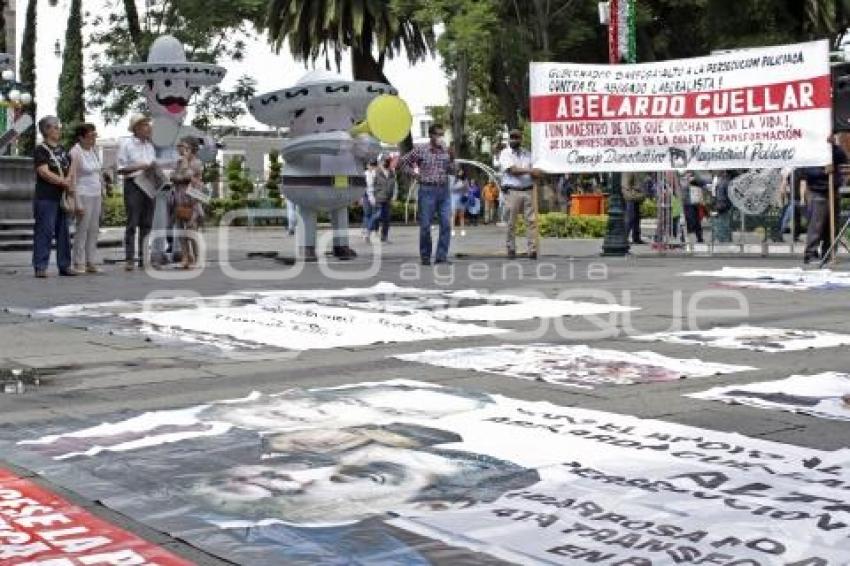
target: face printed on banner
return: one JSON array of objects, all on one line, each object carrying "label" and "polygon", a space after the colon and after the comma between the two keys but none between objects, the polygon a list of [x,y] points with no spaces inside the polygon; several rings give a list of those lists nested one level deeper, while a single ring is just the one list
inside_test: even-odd
[{"label": "face printed on banner", "polygon": [[313,106],[296,111],[290,121],[290,136],[295,137],[304,135],[338,131],[347,131],[355,125],[356,121],[353,110],[350,106],[338,105],[330,105],[326,106]]},{"label": "face printed on banner", "polygon": [[144,88],[144,94],[152,115],[156,117],[167,117],[181,124],[185,118],[193,90],[184,79],[149,80]]},{"label": "face printed on banner", "polygon": [[453,432],[410,424],[395,424],[381,427],[370,426],[325,430],[306,430],[277,434],[265,439],[265,448],[272,453],[267,463],[234,467],[200,481],[192,488],[192,494],[220,513],[257,519],[275,519],[305,527],[346,524],[406,507],[433,510],[467,507],[476,503],[493,501],[508,491],[530,486],[540,480],[537,472],[521,468],[511,463],[476,454],[437,448],[437,445],[463,442],[461,437]]}]

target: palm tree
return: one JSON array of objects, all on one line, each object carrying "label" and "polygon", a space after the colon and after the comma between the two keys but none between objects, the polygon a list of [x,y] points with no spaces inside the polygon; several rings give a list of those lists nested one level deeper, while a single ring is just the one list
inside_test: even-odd
[{"label": "palm tree", "polygon": [[268,30],[270,42],[278,52],[286,40],[292,53],[297,59],[314,62],[323,56],[329,68],[331,53],[338,69],[345,49],[351,49],[352,72],[355,80],[368,80],[389,83],[383,72],[385,60],[399,54],[403,47],[410,62],[414,63],[432,52],[435,47],[434,31],[430,24],[422,25],[415,20],[412,13],[402,13],[392,9],[389,0],[270,0],[264,26]]}]

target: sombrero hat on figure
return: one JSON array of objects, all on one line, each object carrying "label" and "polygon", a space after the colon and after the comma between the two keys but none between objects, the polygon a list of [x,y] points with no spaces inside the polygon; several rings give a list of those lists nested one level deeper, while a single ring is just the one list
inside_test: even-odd
[{"label": "sombrero hat on figure", "polygon": [[113,66],[107,69],[108,74],[116,84],[127,85],[144,85],[151,80],[185,80],[192,86],[208,86],[220,83],[226,74],[226,69],[215,64],[187,61],[184,47],[180,41],[169,35],[161,35],[153,43],[149,51],[147,62]]},{"label": "sombrero hat on figure", "polygon": [[377,97],[384,94],[397,95],[398,91],[390,85],[379,82],[342,80],[338,75],[322,70],[316,70],[306,74],[291,87],[270,92],[252,98],[248,104],[249,111],[259,122],[276,127],[289,127],[293,115],[306,107],[339,105],[351,108],[356,116],[364,115],[369,104]]}]

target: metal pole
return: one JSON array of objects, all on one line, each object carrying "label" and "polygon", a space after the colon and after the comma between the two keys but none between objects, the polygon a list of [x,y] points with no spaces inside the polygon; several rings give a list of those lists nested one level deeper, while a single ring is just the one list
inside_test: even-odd
[{"label": "metal pole", "polygon": [[828,190],[829,206],[830,240],[830,254],[829,259],[830,263],[835,263],[835,252],[836,248],[835,243],[836,234],[835,217],[835,196],[834,177],[835,173],[832,170],[829,175],[829,185]]}]

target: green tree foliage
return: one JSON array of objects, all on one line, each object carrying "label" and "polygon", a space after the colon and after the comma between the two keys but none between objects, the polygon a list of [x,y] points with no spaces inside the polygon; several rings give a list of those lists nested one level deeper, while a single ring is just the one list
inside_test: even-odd
[{"label": "green tree foliage", "polygon": [[343,50],[350,49],[353,75],[356,80],[368,80],[389,83],[382,71],[385,61],[404,52],[412,65],[433,51],[435,43],[433,29],[414,18],[411,11],[395,9],[385,0],[268,0],[268,8],[264,24],[273,47],[279,52],[284,42],[288,43],[291,52],[296,58],[305,62],[315,62],[322,56],[329,69],[332,57],[338,69],[341,63]]},{"label": "green tree foliage", "polygon": [[[37,0],[29,0],[26,13],[24,33],[21,46],[20,75],[20,81],[34,97],[36,90],[36,77],[35,54],[37,26]],[[35,128],[31,128],[20,136],[18,143],[19,153],[24,156],[32,156],[36,142],[36,135]],[[38,115],[35,100],[28,109],[34,117]]]},{"label": "green tree foliage", "polygon": [[274,150],[269,153],[269,175],[265,185],[268,197],[273,201],[276,207],[282,206],[282,203],[280,191],[283,165],[278,151]]},{"label": "green tree foliage", "polygon": [[59,96],[57,104],[57,113],[58,117],[65,127],[64,131],[66,144],[72,140],[74,128],[85,121],[84,81],[82,28],[83,22],[81,5],[83,0],[72,0],[66,31],[62,67],[59,79]]},{"label": "green tree foliage", "polygon": [[[138,88],[114,85],[102,70],[116,64],[133,63],[146,60],[149,48],[156,37],[166,33],[174,36],[184,44],[188,57],[193,60],[220,63],[227,60],[242,60],[244,53],[246,36],[250,36],[255,24],[261,19],[265,5],[265,0],[233,0],[226,2],[211,2],[203,0],[173,0],[152,3],[141,19],[132,0],[110,0],[109,9],[93,18],[87,47],[93,48],[92,62],[99,75],[87,91],[90,109],[100,112],[107,122],[118,121],[131,110],[143,109],[143,101]],[[203,125],[215,119],[234,120],[246,112],[247,99],[254,95],[253,80],[244,76],[231,92],[218,88],[205,88],[196,103],[197,122]]]},{"label": "green tree foliage", "polygon": [[254,187],[253,183],[244,168],[244,160],[240,157],[233,157],[227,163],[225,169],[225,176],[231,200],[242,202],[249,197],[252,192]]}]

